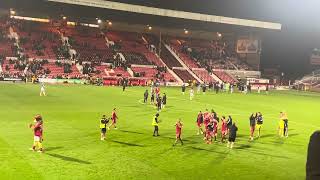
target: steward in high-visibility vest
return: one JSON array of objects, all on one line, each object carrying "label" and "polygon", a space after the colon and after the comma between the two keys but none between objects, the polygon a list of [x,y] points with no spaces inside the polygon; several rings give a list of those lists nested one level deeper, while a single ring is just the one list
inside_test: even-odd
[{"label": "steward in high-visibility vest", "polygon": [[160,130],[158,128],[160,120],[159,119],[159,114],[157,113],[153,119],[152,124],[153,127],[154,125],[154,129],[153,136],[160,136],[158,131]]}]

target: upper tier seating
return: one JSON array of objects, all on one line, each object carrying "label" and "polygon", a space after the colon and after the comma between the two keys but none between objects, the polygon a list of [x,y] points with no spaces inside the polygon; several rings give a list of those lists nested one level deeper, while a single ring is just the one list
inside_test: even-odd
[{"label": "upper tier seating", "polygon": [[137,33],[131,32],[113,31],[109,31],[105,33],[107,37],[110,41],[114,41],[121,52],[124,54],[125,58],[133,54],[137,56],[133,59],[129,59],[129,64],[133,64],[148,65],[153,64],[157,66],[164,66],[164,64],[160,61],[158,57],[147,49],[147,45],[142,39],[142,35]]},{"label": "upper tier seating", "polygon": [[20,38],[20,44],[22,48],[23,48],[26,55],[33,58],[44,59],[57,59],[57,55],[55,53],[54,48],[58,46],[59,44],[59,36],[58,32],[56,28],[51,26],[49,23],[44,23],[30,22],[22,21],[15,24],[14,29],[18,34]]},{"label": "upper tier seating", "polygon": [[104,36],[100,31],[98,28],[94,28],[79,26],[75,26],[77,27],[68,27],[61,30],[65,36],[69,37],[69,42],[71,45],[73,49],[75,49],[78,55],[77,59],[81,61],[98,62],[107,62],[111,63],[113,59],[113,54],[112,50],[108,48],[105,41]]}]

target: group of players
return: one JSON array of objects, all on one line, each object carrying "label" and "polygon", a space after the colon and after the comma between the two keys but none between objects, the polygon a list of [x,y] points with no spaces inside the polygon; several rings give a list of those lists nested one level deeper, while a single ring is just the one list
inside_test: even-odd
[{"label": "group of players", "polygon": [[[155,105],[159,113],[161,110],[161,109],[165,108],[165,107],[167,103],[167,98],[166,93],[163,93],[163,94],[162,98],[160,92],[160,88],[159,86],[153,87],[155,86],[151,86],[151,91],[150,104],[151,104]],[[148,101],[149,93],[147,89],[144,93],[144,103],[146,104]]]},{"label": "group of players", "polygon": [[228,140],[228,144],[227,147],[233,148],[235,140],[236,140],[238,128],[230,115],[229,115],[227,119],[224,115],[220,119],[217,114],[213,109],[210,113],[207,108],[204,112],[200,111],[197,116],[196,122],[198,129],[197,135],[203,134],[204,136],[204,140],[207,144],[211,144],[213,140],[217,142],[218,130],[220,129],[221,138],[221,142],[225,142],[225,140],[229,134]]},{"label": "group of players", "polygon": [[[203,134],[204,143],[211,144],[213,140],[217,141],[218,132],[220,129],[221,142],[225,142],[228,135],[228,143],[226,147],[233,148],[237,135],[238,128],[230,115],[227,118],[223,115],[220,119],[216,112],[212,109],[210,113],[207,108],[204,112],[201,111],[198,113],[196,122],[198,129],[197,135]],[[152,124],[154,127],[153,136],[159,136],[159,124],[160,122],[159,117],[161,109],[165,107],[167,99],[165,92],[161,98],[160,87],[151,86],[151,94],[150,103],[156,105],[158,112],[153,119]],[[28,126],[33,129],[34,133],[34,142],[31,150],[41,152],[43,152],[42,144],[43,138],[43,120],[40,114],[34,117],[34,122]],[[100,121],[101,140],[106,140],[106,133],[112,126],[117,129],[116,125],[118,117],[115,107],[112,112],[110,117],[103,115]],[[263,122],[263,118],[262,113],[258,112],[256,113],[252,113],[249,118],[250,128],[250,140],[252,141],[254,138],[254,133],[256,129],[258,132],[258,139],[261,134],[261,129]],[[288,137],[288,120],[286,112],[280,112],[280,118],[278,131],[280,137]],[[181,137],[183,125],[181,119],[178,119],[175,125],[176,131],[176,139],[174,145],[176,145],[178,141],[183,145],[183,142]],[[42,83],[41,88],[40,96],[46,96],[44,84]],[[147,89],[144,94],[144,103],[147,103],[149,94]],[[192,100],[194,95],[193,87],[190,90],[190,100]],[[184,94],[185,90],[185,86],[182,86],[182,93]],[[206,89],[203,89],[203,93],[205,93]]]}]

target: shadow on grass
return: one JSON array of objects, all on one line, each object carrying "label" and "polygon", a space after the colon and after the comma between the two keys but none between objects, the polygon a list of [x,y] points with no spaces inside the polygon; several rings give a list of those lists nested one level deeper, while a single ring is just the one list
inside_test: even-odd
[{"label": "shadow on grass", "polygon": [[296,133],[292,133],[294,134],[289,134],[289,137],[300,135]]},{"label": "shadow on grass", "polygon": [[56,146],[58,147],[48,147],[44,150],[47,152],[48,151],[58,150],[56,149],[62,149],[64,147],[60,146]]},{"label": "shadow on grass", "polygon": [[275,134],[269,134],[263,135],[263,134],[257,139],[261,139],[271,137],[275,137],[277,135]]},{"label": "shadow on grass", "polygon": [[251,148],[251,146],[246,144],[240,144],[239,146],[234,149],[247,149]]},{"label": "shadow on grass", "polygon": [[132,143],[124,142],[113,140],[110,141],[113,142],[124,145],[129,146],[142,147],[144,147],[144,145],[141,145]]},{"label": "shadow on grass", "polygon": [[91,164],[90,162],[74,158],[61,155],[53,153],[46,153],[46,155],[50,155],[49,156],[57,158],[65,161],[74,162],[82,164]]},{"label": "shadow on grass", "polygon": [[139,134],[144,134],[144,133],[132,131],[124,130],[119,130],[119,131],[128,133]]},{"label": "shadow on grass", "polygon": [[227,154],[223,152],[214,151],[214,150],[207,149],[196,147],[191,146],[190,148],[196,150],[210,152],[221,154]]}]

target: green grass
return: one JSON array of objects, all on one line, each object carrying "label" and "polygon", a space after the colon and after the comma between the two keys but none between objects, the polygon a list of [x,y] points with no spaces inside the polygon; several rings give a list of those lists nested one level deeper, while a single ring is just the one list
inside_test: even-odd
[{"label": "green grass", "polygon": [[[280,180],[285,179],[292,180],[305,178],[305,165],[308,140],[311,133],[320,127],[320,114],[318,110],[320,103],[320,94],[289,92],[273,92],[269,95],[259,94],[244,95],[240,94],[218,94],[196,95],[194,102],[189,100],[188,95],[182,96],[179,88],[162,88],[160,92],[166,92],[168,97],[168,105],[161,113],[160,137],[154,138],[152,134],[153,130],[151,123],[156,110],[153,106],[141,104],[144,88],[140,87],[129,88],[125,93],[119,87],[103,87],[68,85],[47,86],[48,97],[39,97],[40,85],[22,84],[0,84],[0,179],[173,179],[273,179]],[[198,111],[207,108],[213,108],[220,116],[231,114],[238,125],[239,131],[235,148],[231,150],[226,148],[226,144],[216,143],[208,145],[203,142],[202,137],[196,135],[195,119]],[[36,113],[43,114],[45,128],[44,141],[45,153],[41,154],[27,150],[33,143],[33,132],[27,127]],[[119,129],[109,131],[105,142],[100,141],[99,120],[103,113],[110,114],[113,107],[117,107],[120,119],[118,123]],[[252,142],[248,142],[249,134],[248,117],[250,113],[260,111],[264,114],[265,123],[263,127],[262,137]],[[288,111],[290,134],[289,139],[281,139],[276,136],[277,131],[278,113],[283,110]],[[174,124],[177,118],[182,118],[184,123],[183,136],[186,145],[171,147],[175,137]]]}]

